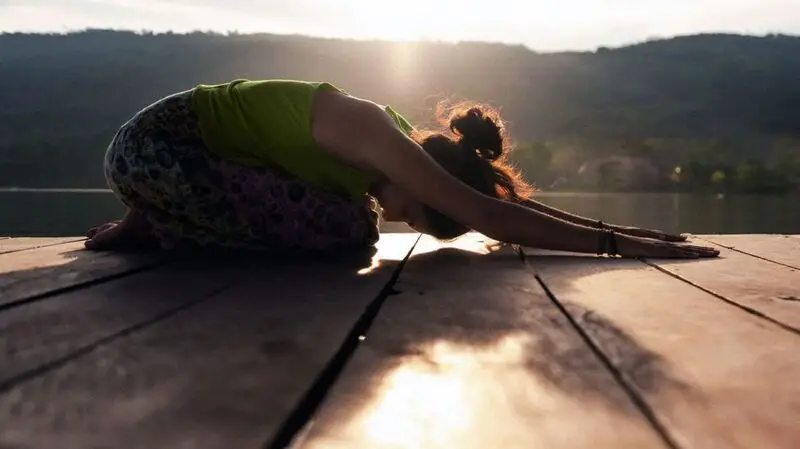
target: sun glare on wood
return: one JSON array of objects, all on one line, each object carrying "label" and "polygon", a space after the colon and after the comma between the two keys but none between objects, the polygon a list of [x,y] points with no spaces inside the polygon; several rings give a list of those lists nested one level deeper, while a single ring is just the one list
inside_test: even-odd
[{"label": "sun glare on wood", "polygon": [[[17,253],[9,253],[0,258],[0,277],[19,271],[50,268],[68,264],[74,262],[78,257],[77,251],[83,250],[83,242],[76,242],[63,245],[60,253],[56,255],[45,251],[44,253],[35,250],[31,250]],[[0,281],[0,287],[5,283]]]},{"label": "sun glare on wood", "polygon": [[471,428],[480,423],[486,413],[492,413],[482,399],[487,393],[476,380],[489,377],[483,367],[484,363],[498,363],[519,364],[523,356],[523,349],[527,341],[525,336],[510,336],[484,349],[460,345],[445,341],[439,341],[421,350],[420,357],[412,357],[384,378],[378,397],[356,422],[360,423],[362,435],[379,447],[388,447],[400,449],[426,447],[453,447],[453,443],[460,443],[455,447],[467,447]]}]

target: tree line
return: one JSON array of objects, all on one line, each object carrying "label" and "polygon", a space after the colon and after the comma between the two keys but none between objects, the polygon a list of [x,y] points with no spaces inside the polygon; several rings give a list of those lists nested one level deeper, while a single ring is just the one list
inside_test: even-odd
[{"label": "tree line", "polygon": [[187,89],[199,83],[225,82],[237,78],[293,78],[331,81],[353,94],[391,105],[423,127],[430,124],[435,103],[443,99],[470,99],[500,106],[517,147],[513,157],[520,169],[542,190],[621,190],[783,193],[797,191],[800,180],[800,93],[800,38],[782,35],[752,36],[709,34],[648,41],[634,45],[583,52],[539,53],[522,46],[480,43],[400,43],[254,34],[160,34],[102,30],[90,30],[67,34],[2,34],[0,42],[0,185],[35,187],[104,187],[101,166],[104,150],[119,125],[139,109],[172,92]]}]

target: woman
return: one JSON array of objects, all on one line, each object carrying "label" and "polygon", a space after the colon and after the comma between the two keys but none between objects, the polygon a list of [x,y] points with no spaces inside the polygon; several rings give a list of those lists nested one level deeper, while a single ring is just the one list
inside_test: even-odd
[{"label": "woman", "polygon": [[107,151],[104,168],[111,189],[130,208],[123,219],[89,230],[86,248],[104,250],[155,243],[165,248],[184,245],[260,249],[285,247],[320,250],[366,247],[377,242],[377,214],[372,198],[378,201],[385,221],[403,221],[419,232],[449,240],[473,229],[499,241],[546,249],[636,256],[689,258],[717,256],[715,249],[681,243],[683,237],[635,228],[608,226],[554,209],[526,198],[531,189],[505,162],[508,144],[501,121],[492,109],[478,105],[454,109],[443,132],[420,132],[391,108],[349,95],[329,83],[282,80],[238,80],[221,85],[204,85],[167,97],[141,111],[119,129]]}]

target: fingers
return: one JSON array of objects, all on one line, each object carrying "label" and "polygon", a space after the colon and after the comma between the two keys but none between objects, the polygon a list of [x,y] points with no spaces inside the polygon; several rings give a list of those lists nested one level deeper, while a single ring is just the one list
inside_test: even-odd
[{"label": "fingers", "polygon": [[675,258],[699,258],[699,253],[690,246],[686,245],[670,244],[669,249],[668,257]]},{"label": "fingers", "polygon": [[720,254],[718,249],[711,247],[707,247],[683,243],[661,241],[659,240],[651,239],[638,251],[642,251],[637,256],[653,258],[684,259],[690,259],[716,257]]},{"label": "fingers", "polygon": [[671,242],[659,239],[651,238],[630,237],[621,240],[621,253],[625,256],[660,258],[702,258],[715,257],[719,255],[719,250],[713,247],[702,246],[681,242]]},{"label": "fingers", "polygon": [[711,247],[705,247],[693,245],[672,243],[670,246],[667,257],[680,258],[704,258],[715,257],[719,255],[719,250]]},{"label": "fingers", "polygon": [[693,246],[692,247],[699,255],[699,257],[715,257],[719,255],[719,250],[715,248],[711,247]]}]

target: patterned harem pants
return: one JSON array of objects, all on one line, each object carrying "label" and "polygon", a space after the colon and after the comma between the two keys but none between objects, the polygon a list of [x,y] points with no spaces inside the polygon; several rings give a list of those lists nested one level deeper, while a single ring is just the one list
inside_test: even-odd
[{"label": "patterned harem pants", "polygon": [[366,195],[362,198],[351,199],[307,183],[276,168],[250,167],[223,160],[212,153],[201,140],[197,117],[191,106],[191,90],[166,97],[142,110],[120,128],[108,148],[104,162],[104,171],[109,186],[122,202],[144,215],[162,247],[220,247],[225,248],[326,250],[370,247],[378,240],[378,217],[373,199]]}]

